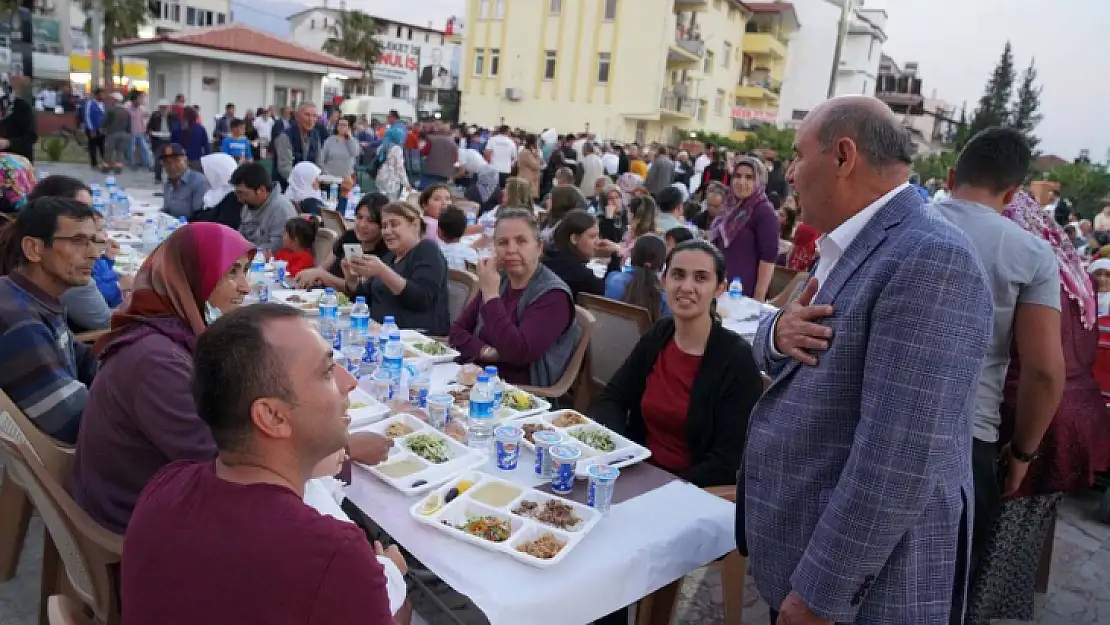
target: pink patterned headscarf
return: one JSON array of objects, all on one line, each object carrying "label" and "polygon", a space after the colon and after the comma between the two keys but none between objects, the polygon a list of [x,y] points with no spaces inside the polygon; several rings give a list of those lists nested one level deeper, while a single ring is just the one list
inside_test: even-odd
[{"label": "pink patterned headscarf", "polygon": [[1012,202],[1003,213],[1005,217],[1016,223],[1031,234],[1048,242],[1057,257],[1062,285],[1069,296],[1079,304],[1082,324],[1088,330],[1094,327],[1097,314],[1097,302],[1094,290],[1073,245],[1061,228],[1048,215],[1035,199],[1023,191],[1019,191]]}]

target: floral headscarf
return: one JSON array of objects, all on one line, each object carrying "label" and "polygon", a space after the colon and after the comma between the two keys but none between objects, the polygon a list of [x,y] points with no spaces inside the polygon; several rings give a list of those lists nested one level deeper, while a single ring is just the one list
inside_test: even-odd
[{"label": "floral headscarf", "polygon": [[731,245],[759,205],[764,203],[771,208],[771,204],[765,193],[767,178],[766,168],[758,159],[746,156],[736,159],[732,171],[734,176],[737,168],[744,166],[752,169],[755,179],[753,193],[743,200],[729,186],[722,213],[712,221],[709,231],[709,240],[723,250]]},{"label": "floral headscarf", "polygon": [[36,185],[36,181],[33,166],[27,158],[18,155],[9,153],[0,153],[0,212],[7,212],[12,213],[20,211],[27,202],[27,197]]},{"label": "floral headscarf", "polygon": [[644,185],[644,181],[642,177],[629,171],[619,176],[616,184],[622,194],[622,200],[623,208],[627,210],[631,201],[633,192]]},{"label": "floral headscarf", "polygon": [[1060,271],[1061,282],[1068,295],[1079,304],[1082,324],[1088,330],[1094,327],[1097,314],[1097,302],[1093,288],[1073,245],[1060,226],[1050,219],[1037,201],[1024,191],[1020,191],[1002,214],[1035,236],[1048,242],[1056,255]]}]

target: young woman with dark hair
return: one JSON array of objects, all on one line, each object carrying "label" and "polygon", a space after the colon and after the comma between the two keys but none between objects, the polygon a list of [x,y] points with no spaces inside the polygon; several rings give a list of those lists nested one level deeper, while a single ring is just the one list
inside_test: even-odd
[{"label": "young woman with dark hair", "polygon": [[670,310],[666,301],[666,295],[660,277],[667,254],[667,248],[662,239],[656,236],[644,236],[639,239],[633,247],[631,258],[631,271],[610,272],[605,281],[605,297],[646,308],[653,323],[663,316],[670,315]]},{"label": "young woman with dark hair", "polygon": [[605,283],[603,277],[599,277],[586,264],[600,252],[606,250],[615,244],[600,239],[598,221],[583,210],[573,210],[567,213],[553,233],[552,242],[546,247],[543,263],[569,286],[576,301],[580,292],[603,295]]}]

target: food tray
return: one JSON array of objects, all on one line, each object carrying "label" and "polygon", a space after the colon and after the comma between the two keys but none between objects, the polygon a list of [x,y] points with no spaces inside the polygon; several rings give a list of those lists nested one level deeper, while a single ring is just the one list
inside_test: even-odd
[{"label": "food tray", "polygon": [[[421,498],[410,509],[411,516],[419,522],[435,527],[453,537],[478,547],[503,553],[526,564],[540,568],[547,568],[558,564],[574,549],[602,518],[601,514],[592,508],[560,497],[535,490],[480,472],[472,471],[460,475]],[[552,500],[569,505],[580,521],[575,527],[563,529],[514,512],[522,501],[531,501],[541,506]],[[511,533],[506,541],[494,542],[468,533],[455,527],[466,522],[468,516],[494,516],[509,521]],[[550,534],[565,545],[553,558],[543,559],[516,550],[518,545],[536,539],[545,534]],[[437,496],[443,498],[463,480],[470,481],[473,485],[431,514],[423,514],[422,509],[430,499]],[[500,489],[512,489],[518,492],[506,505],[494,505],[481,501],[482,489],[490,485]]]},{"label": "food tray", "polygon": [[[392,424],[402,424],[413,430],[408,434],[395,438],[387,459],[379,465],[372,466],[362,465],[370,472],[387,484],[408,495],[414,495],[426,492],[463,472],[485,464],[489,460],[485,454],[463,445],[431,427],[423,421],[409,414],[399,414],[361,429],[384,435]],[[428,435],[445,442],[450,459],[445,462],[436,464],[426,460],[408,449],[407,445],[415,435]],[[413,463],[419,467],[414,471],[399,477],[390,477],[389,472],[391,467],[395,467],[400,463]]]},{"label": "food tray", "polygon": [[[594,464],[607,464],[614,467],[623,468],[643,461],[651,457],[651,451],[645,447],[633,442],[580,413],[570,410],[560,410],[517,420],[514,424],[523,428],[528,424],[540,424],[568,435],[565,442],[582,450],[582,455],[576,463],[576,478],[585,479],[587,468]],[[610,453],[597,450],[569,435],[583,430],[600,430],[607,433],[616,446]],[[563,414],[575,415],[585,420],[584,424],[566,427],[561,427],[554,424],[555,420]],[[526,438],[521,443],[534,453],[535,445]]]},{"label": "food tray", "polygon": [[[532,405],[528,410],[517,410],[504,405],[497,412],[496,416],[499,421],[513,420],[544,413],[550,410],[551,404],[545,399],[525,392],[515,387],[505,384],[503,393],[516,392],[522,393],[530,398]],[[453,410],[454,414],[464,417],[468,416],[468,405],[456,400]],[[446,387],[445,391],[453,394],[464,390],[468,387],[458,384],[453,384]]]},{"label": "food tray", "polygon": [[378,401],[363,390],[356,388],[348,394],[351,406],[348,410],[348,415],[352,418],[348,429],[353,430],[378,422],[390,413],[389,407]]},{"label": "food tray", "polygon": [[[403,341],[405,357],[415,358],[428,360],[435,364],[439,364],[453,362],[461,353],[438,341],[429,339],[426,341]],[[424,345],[430,343],[438,344],[444,348],[444,353],[435,355],[427,353],[422,350],[417,348],[418,345]]]},{"label": "food tray", "polygon": [[[305,316],[319,316],[319,300],[324,294],[324,289],[300,290],[272,289],[270,293],[270,300],[298,308]],[[349,301],[344,305],[339,305],[339,315],[348,315],[353,307],[353,303]],[[294,302],[289,302],[290,298],[294,298]],[[297,299],[306,300],[302,302]]]}]

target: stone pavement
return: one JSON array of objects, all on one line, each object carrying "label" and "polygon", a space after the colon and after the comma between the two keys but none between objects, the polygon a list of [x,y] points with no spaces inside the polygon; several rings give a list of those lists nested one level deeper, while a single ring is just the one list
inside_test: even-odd
[{"label": "stone pavement", "polygon": [[[89,184],[94,183],[103,185],[106,175],[90,168],[88,164],[53,162],[38,160],[36,164],[36,172],[38,177],[43,177],[43,173],[68,175],[84,181]],[[125,189],[160,190],[161,186],[155,184],[152,171],[134,171],[125,167],[122,173],[115,176],[118,185]]]},{"label": "stone pavement", "polygon": [[[1110,526],[1095,519],[1099,499],[1094,492],[1069,497],[1061,506],[1054,548],[1052,572],[1048,594],[1038,597],[1035,623],[1041,625],[1097,625],[1110,623]],[[0,625],[36,625],[43,525],[37,514],[33,519],[16,578],[6,583],[0,583]],[[717,569],[700,569],[686,577],[676,619],[677,625],[709,625],[723,622],[722,589]],[[767,606],[760,599],[749,576],[744,593],[743,625],[769,625]],[[995,625],[1019,625],[1021,621],[995,621]]]}]

